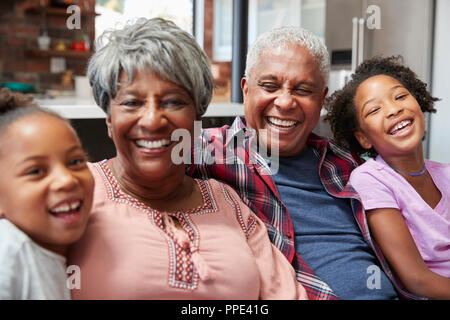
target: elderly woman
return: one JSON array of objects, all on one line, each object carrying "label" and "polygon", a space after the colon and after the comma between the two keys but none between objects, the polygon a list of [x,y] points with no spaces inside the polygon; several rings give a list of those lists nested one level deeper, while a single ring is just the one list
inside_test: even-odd
[{"label": "elderly woman", "polygon": [[108,132],[116,147],[117,154],[115,158],[90,165],[96,183],[93,208],[86,234],[70,252],[69,263],[81,267],[81,288],[71,291],[74,299],[306,299],[306,290],[296,281],[294,271],[286,259],[270,242],[264,225],[241,201],[233,189],[215,180],[195,180],[185,174],[185,164],[173,164],[171,152],[177,142],[170,139],[175,129],[189,130],[193,141],[194,122],[204,114],[211,98],[213,82],[208,59],[192,37],[171,22],[158,18],[148,20],[142,18],[134,24],[106,34],[109,41],[96,52],[89,63],[88,74],[97,104],[106,112]]}]

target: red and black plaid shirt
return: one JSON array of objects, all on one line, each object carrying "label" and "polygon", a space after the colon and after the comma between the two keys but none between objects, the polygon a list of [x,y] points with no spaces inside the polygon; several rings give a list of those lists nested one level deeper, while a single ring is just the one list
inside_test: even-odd
[{"label": "red and black plaid shirt", "polygon": [[[255,137],[253,130],[246,127],[245,120],[238,116],[231,127],[227,126],[203,130],[199,139],[194,143],[193,154],[193,163],[188,169],[189,175],[201,178],[214,178],[225,182],[232,186],[240,195],[243,200],[258,216],[266,225],[270,239],[288,259],[296,271],[298,280],[306,289],[309,299],[315,300],[322,299],[338,299],[330,287],[315,275],[299,254],[295,251],[293,226],[287,209],[281,200],[276,187],[271,177],[271,172],[266,160],[257,153],[253,153],[253,161],[249,161],[250,157],[249,151],[251,143]],[[334,197],[350,199],[354,216],[365,239],[376,254],[384,271],[393,282],[401,296],[410,299],[419,298],[407,292],[391,271],[380,251],[372,240],[368,228],[365,214],[359,196],[351,186],[347,184],[351,171],[362,162],[357,156],[337,145],[332,140],[310,133],[307,143],[319,157],[319,165],[318,169],[321,181],[326,191]]]}]

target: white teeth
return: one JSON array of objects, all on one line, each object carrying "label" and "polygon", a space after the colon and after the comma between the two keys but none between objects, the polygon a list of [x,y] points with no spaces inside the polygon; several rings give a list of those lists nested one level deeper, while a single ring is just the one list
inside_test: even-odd
[{"label": "white teeth", "polygon": [[74,201],[76,202],[69,203],[65,203],[57,207],[50,210],[51,212],[56,213],[69,212],[67,211],[75,210],[80,206],[81,202],[79,201]]},{"label": "white teeth", "polygon": [[403,129],[403,128],[411,123],[411,121],[409,120],[404,120],[406,121],[402,121],[397,124],[389,133],[392,134],[396,131]]},{"label": "white teeth", "polygon": [[163,139],[159,140],[152,141],[144,140],[137,140],[136,143],[139,147],[143,147],[149,149],[155,149],[168,146],[169,144],[170,146],[171,141],[167,139]]},{"label": "white teeth", "polygon": [[298,122],[297,121],[287,120],[283,120],[273,117],[267,117],[268,121],[276,125],[284,126],[285,127],[289,127],[294,125]]},{"label": "white teeth", "polygon": [[62,206],[61,206],[57,208],[56,208],[53,210],[52,211],[56,213],[65,212],[69,211],[70,207],[66,205]]}]

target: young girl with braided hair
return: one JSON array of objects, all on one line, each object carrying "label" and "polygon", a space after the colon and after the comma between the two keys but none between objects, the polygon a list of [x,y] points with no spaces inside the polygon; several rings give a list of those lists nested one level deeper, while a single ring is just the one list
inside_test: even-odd
[{"label": "young girl with braided hair", "polygon": [[335,92],[327,101],[328,114],[326,118],[330,123],[335,139],[361,156],[367,155],[369,159],[351,173],[349,182],[359,194],[366,213],[368,225],[373,238],[397,277],[409,292],[417,296],[438,299],[450,299],[450,164],[444,164],[424,159],[422,145],[425,132],[425,119],[424,112],[435,112],[433,105],[437,99],[431,96],[423,82],[419,79],[412,70],[402,64],[400,57],[376,57],[362,63],[355,71],[351,80],[340,90]]}]

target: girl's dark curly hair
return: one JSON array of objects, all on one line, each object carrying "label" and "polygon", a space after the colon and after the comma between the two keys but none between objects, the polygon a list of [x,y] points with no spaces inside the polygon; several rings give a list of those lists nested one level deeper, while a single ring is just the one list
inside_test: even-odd
[{"label": "girl's dark curly hair", "polygon": [[336,142],[352,150],[360,156],[366,154],[370,157],[376,157],[378,153],[372,148],[368,150],[362,148],[354,134],[359,128],[354,100],[357,89],[362,82],[371,77],[377,75],[387,75],[397,80],[414,96],[421,108],[422,112],[437,112],[434,108],[434,102],[440,99],[431,96],[427,89],[427,85],[419,79],[415,73],[409,68],[404,65],[402,56],[392,56],[388,57],[376,57],[366,60],[357,67],[351,79],[342,89],[335,92],[325,100],[325,106],[327,113],[325,120],[329,122],[334,138]]}]

